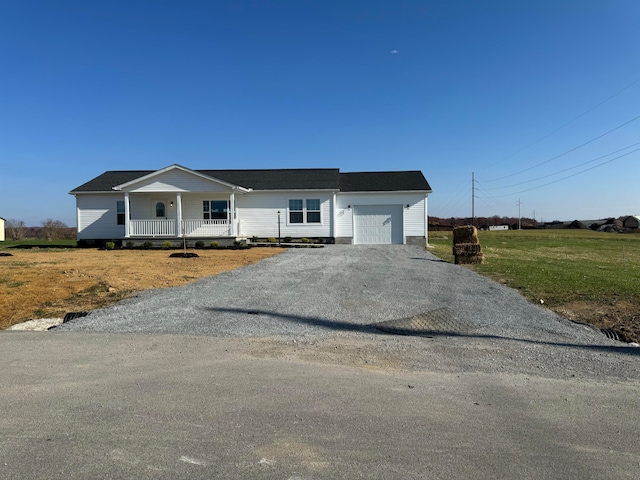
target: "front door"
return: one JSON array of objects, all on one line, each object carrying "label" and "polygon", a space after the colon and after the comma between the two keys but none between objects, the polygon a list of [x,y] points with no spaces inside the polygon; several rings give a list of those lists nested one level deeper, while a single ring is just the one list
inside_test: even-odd
[{"label": "front door", "polygon": [[168,207],[168,203],[163,199],[156,199],[152,201],[152,218],[159,219],[167,219],[169,216]]}]

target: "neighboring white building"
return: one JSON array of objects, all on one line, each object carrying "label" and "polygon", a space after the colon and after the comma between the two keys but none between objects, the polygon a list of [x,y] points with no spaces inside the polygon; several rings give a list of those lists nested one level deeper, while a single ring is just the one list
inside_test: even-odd
[{"label": "neighboring white building", "polygon": [[6,220],[4,218],[0,217],[0,241],[5,241],[5,222]]},{"label": "neighboring white building", "polygon": [[427,199],[432,190],[421,171],[342,173],[337,169],[225,170],[192,170],[176,164],[156,171],[108,171],[69,192],[76,197],[77,240],[137,240],[186,238],[231,240],[274,237],[319,238],[329,242],[349,244],[428,244]]}]

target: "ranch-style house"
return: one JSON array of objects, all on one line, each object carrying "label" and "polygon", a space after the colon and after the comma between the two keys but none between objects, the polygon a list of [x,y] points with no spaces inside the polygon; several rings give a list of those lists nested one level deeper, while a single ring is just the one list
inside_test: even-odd
[{"label": "ranch-style house", "polygon": [[180,239],[218,241],[222,244],[245,240],[287,237],[317,239],[330,243],[355,244],[407,244],[426,245],[428,237],[427,202],[431,189],[421,171],[363,172],[342,173],[337,169],[210,170],[194,170],[175,164],[159,170],[108,171],[71,191],[76,199],[77,239],[87,241],[112,240],[136,242]]}]

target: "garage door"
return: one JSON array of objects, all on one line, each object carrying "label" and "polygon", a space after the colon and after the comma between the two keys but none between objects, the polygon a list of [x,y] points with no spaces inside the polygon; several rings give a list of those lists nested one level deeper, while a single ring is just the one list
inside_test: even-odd
[{"label": "garage door", "polygon": [[402,226],[403,212],[402,205],[356,205],[354,208],[354,244],[403,244],[403,224]]}]

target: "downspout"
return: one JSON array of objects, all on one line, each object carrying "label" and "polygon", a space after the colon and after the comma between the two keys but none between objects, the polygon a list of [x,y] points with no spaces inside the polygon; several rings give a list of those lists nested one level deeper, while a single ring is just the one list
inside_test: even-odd
[{"label": "downspout", "polygon": [[427,247],[429,246],[428,237],[428,194],[425,194],[425,201],[424,205],[425,205],[424,218],[425,224],[424,222],[425,228],[425,246]]},{"label": "downspout", "polygon": [[330,231],[330,235],[334,240],[335,243],[336,233],[337,211],[337,196],[336,192],[333,192],[332,202],[331,207],[332,212],[331,217],[332,222]]}]

